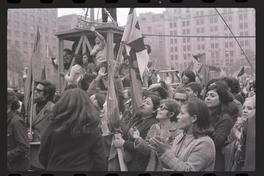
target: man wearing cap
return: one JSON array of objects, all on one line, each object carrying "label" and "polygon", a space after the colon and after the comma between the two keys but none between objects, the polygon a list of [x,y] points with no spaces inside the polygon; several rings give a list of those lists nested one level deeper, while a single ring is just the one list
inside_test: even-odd
[{"label": "man wearing cap", "polygon": [[43,169],[42,165],[39,162],[38,157],[39,143],[41,139],[43,133],[50,123],[50,118],[52,115],[52,111],[54,104],[52,101],[56,90],[56,87],[50,82],[46,80],[36,81],[36,86],[34,92],[34,103],[33,107],[32,124],[32,134],[28,134],[31,139],[31,165],[33,170],[36,170]]},{"label": "man wearing cap", "polygon": [[17,110],[19,107],[19,103],[14,91],[10,90],[7,90],[8,94],[7,101],[7,162],[8,170],[11,171],[27,171],[29,168],[29,142],[27,136],[27,132],[26,128],[25,121],[18,115]]}]

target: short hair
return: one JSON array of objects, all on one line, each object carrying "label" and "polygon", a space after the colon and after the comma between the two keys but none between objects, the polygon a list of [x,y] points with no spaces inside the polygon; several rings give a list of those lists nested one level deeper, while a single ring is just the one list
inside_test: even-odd
[{"label": "short hair", "polygon": [[185,88],[189,87],[194,91],[192,92],[197,92],[199,96],[202,90],[202,87],[199,83],[195,82],[191,82],[189,83],[183,87],[185,87]]},{"label": "short hair", "polygon": [[149,91],[144,91],[143,94],[147,99],[147,97],[151,98],[153,105],[153,110],[155,110],[159,107],[161,98],[157,95],[156,94]]},{"label": "short hair", "polygon": [[67,49],[62,50],[65,52],[70,55],[72,55],[72,51],[71,50],[66,48]]},{"label": "short hair", "polygon": [[171,118],[170,116],[170,121],[173,122],[177,122],[177,117],[180,111],[180,105],[173,99],[163,99],[165,100],[161,100],[160,104],[164,104],[163,103],[167,106],[169,112],[173,112],[174,114]]},{"label": "short hair", "polygon": [[199,99],[195,98],[197,99],[192,99],[192,101],[188,101],[182,106],[186,106],[187,111],[190,116],[196,116],[197,120],[194,123],[193,130],[193,134],[195,138],[196,138],[201,135],[212,135],[212,129],[210,123],[210,114],[209,109],[205,103]]},{"label": "short hair", "polygon": [[56,86],[49,81],[45,80],[39,80],[41,81],[36,81],[36,85],[39,84],[43,85],[44,87],[44,94],[47,95],[48,95],[47,100],[49,101],[53,101],[53,98],[56,91]]},{"label": "short hair", "polygon": [[191,70],[187,69],[183,71],[181,75],[182,78],[184,75],[189,78],[189,82],[195,82],[195,77],[196,79],[195,73]]}]

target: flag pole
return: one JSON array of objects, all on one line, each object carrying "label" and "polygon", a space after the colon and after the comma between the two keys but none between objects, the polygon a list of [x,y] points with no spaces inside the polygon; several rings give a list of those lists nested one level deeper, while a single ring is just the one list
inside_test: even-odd
[{"label": "flag pole", "polygon": [[29,125],[29,131],[31,135],[32,133],[32,126],[33,112],[33,108],[34,94],[34,80],[32,81],[31,90],[32,91],[31,98],[31,103],[30,110]]}]

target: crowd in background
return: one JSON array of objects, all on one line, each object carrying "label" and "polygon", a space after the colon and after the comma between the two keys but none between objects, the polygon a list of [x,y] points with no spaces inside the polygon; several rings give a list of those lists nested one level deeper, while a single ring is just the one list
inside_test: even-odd
[{"label": "crowd in background", "polygon": [[[10,170],[23,170],[72,171],[115,171],[120,169],[113,155],[115,149],[122,149],[124,161],[128,171],[255,171],[255,112],[256,106],[255,102],[256,92],[255,81],[249,79],[245,82],[239,82],[238,78],[228,77],[214,78],[204,85],[196,81],[196,74],[191,70],[184,70],[180,76],[181,84],[173,86],[151,74],[146,74],[145,82],[147,86],[143,88],[143,100],[137,112],[132,107],[133,101],[129,71],[128,58],[124,57],[124,61],[114,79],[120,115],[120,136],[109,142],[108,138],[112,139],[110,129],[106,103],[108,87],[108,67],[106,63],[104,39],[98,32],[92,54],[74,55],[74,66],[70,66],[72,54],[70,50],[64,50],[64,65],[65,73],[61,73],[67,83],[62,93],[56,91],[56,87],[48,80],[36,81],[34,89],[34,102],[30,118],[23,105],[23,95],[13,88],[8,88],[7,113],[7,165]],[[150,69],[148,73],[155,73]]]}]

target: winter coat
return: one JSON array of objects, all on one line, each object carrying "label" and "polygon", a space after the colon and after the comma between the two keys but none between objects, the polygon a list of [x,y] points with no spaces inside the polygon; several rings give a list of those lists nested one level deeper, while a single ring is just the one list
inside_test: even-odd
[{"label": "winter coat", "polygon": [[124,148],[125,154],[124,159],[127,165],[128,171],[144,171],[147,165],[149,158],[148,156],[145,156],[140,153],[142,152],[137,151],[135,148],[134,143],[134,139],[133,139],[127,135],[129,134],[127,134],[130,128],[135,127],[139,130],[141,139],[142,138],[145,139],[150,128],[153,124],[157,123],[157,120],[153,117],[148,118],[143,120],[142,118],[138,117],[137,117],[130,121],[130,122],[128,126],[127,131],[125,131],[124,138],[126,140],[124,144]]},{"label": "winter coat", "polygon": [[57,125],[51,124],[46,131],[43,136],[41,140],[41,144],[39,156],[39,159],[41,163],[47,171],[106,171],[106,166],[103,139],[100,132],[100,128],[96,128],[94,133],[90,134],[85,134],[78,136],[72,136],[69,131],[60,131],[62,132],[55,131]]},{"label": "winter coat", "polygon": [[216,158],[214,171],[224,171],[224,156],[222,152],[222,150],[224,146],[228,136],[229,135],[234,123],[231,115],[225,111],[223,111],[220,107],[211,112],[211,123],[214,129],[214,133],[212,137],[213,140],[215,144],[216,152]]},{"label": "winter coat", "polygon": [[27,132],[24,120],[15,112],[11,112],[6,116],[8,116],[7,123],[7,160],[8,170],[13,171],[27,171],[29,168],[29,143],[28,139]]},{"label": "winter coat", "polygon": [[196,138],[195,139],[193,135],[184,134],[182,133],[177,136],[174,141],[173,144],[172,148],[168,150],[160,156],[159,155],[159,160],[161,161],[163,166],[163,170],[176,171],[212,171],[214,170],[215,158],[215,146],[213,140],[208,136],[204,136]]}]

